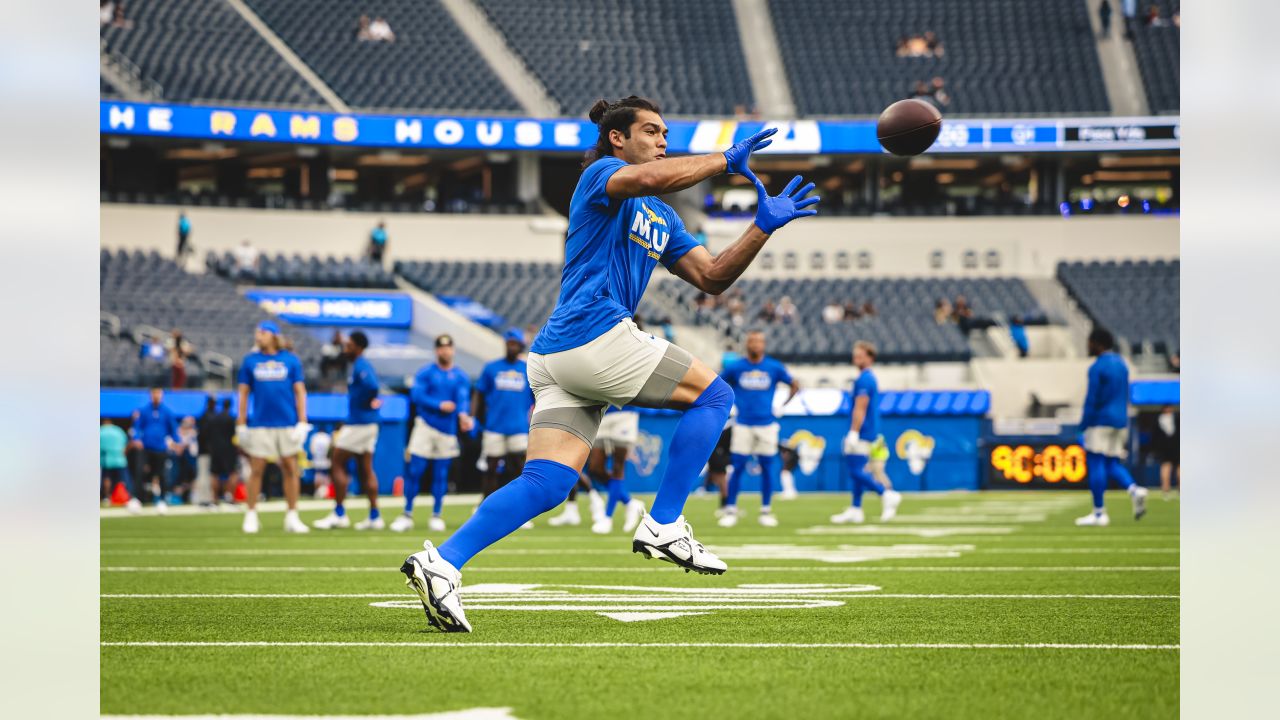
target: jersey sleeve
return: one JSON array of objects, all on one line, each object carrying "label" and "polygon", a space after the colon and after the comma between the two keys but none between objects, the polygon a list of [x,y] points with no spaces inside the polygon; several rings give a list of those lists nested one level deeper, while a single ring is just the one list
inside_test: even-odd
[{"label": "jersey sleeve", "polygon": [[455,390],[455,396],[456,412],[459,414],[470,414],[470,410],[471,380],[464,374],[460,374],[458,378]]},{"label": "jersey sleeve", "polygon": [[493,367],[486,365],[480,376],[477,380],[475,386],[476,391],[482,395],[486,395],[493,391],[494,385],[493,376],[495,372]]},{"label": "jersey sleeve", "polygon": [[775,361],[774,365],[775,371],[774,376],[775,382],[780,383],[789,384],[793,382],[793,378],[784,364]]},{"label": "jersey sleeve", "polygon": [[301,361],[296,355],[290,357],[289,366],[289,379],[292,384],[301,383],[305,383],[305,377]]},{"label": "jersey sleeve", "polygon": [[237,384],[246,385],[252,387],[253,383],[253,378],[251,364],[247,358],[242,362],[237,374]]},{"label": "jersey sleeve", "polygon": [[699,246],[698,242],[687,230],[683,222],[676,213],[672,212],[671,216],[673,219],[671,236],[661,256],[661,263],[669,270],[686,254],[695,247]]},{"label": "jersey sleeve", "polygon": [[737,388],[740,374],[740,367],[739,363],[735,362],[726,367],[721,374],[723,380],[732,387]]},{"label": "jersey sleeve", "polygon": [[864,375],[860,375],[853,385],[853,397],[870,397],[872,393],[872,387],[869,379]]},{"label": "jersey sleeve", "polygon": [[607,184],[612,175],[627,164],[617,157],[607,156],[595,161],[585,169],[579,181],[583,199],[588,206],[599,211],[607,211],[613,208],[615,201],[607,195]]}]

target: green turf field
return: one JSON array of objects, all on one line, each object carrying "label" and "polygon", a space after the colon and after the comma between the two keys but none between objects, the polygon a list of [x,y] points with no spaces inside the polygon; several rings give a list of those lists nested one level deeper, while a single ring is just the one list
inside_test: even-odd
[{"label": "green turf field", "polygon": [[[263,533],[244,537],[236,513],[102,519],[101,704],[103,714],[411,715],[503,707],[515,718],[908,717],[1171,717],[1179,711],[1179,505],[1152,494],[1146,519],[1132,521],[1127,496],[1110,493],[1110,528],[1075,528],[1071,521],[1090,505],[1084,492],[907,495],[897,519],[885,525],[833,526],[826,519],[848,502],[845,496],[810,496],[774,504],[783,526],[766,530],[754,521],[759,498],[743,496],[746,516],[734,529],[716,527],[712,499],[692,498],[686,511],[697,537],[724,557],[731,567],[723,577],[698,576],[631,553],[629,534],[593,535],[588,528],[549,528],[544,520],[489,549],[463,570],[464,597],[473,634],[432,632],[398,568],[406,555],[419,549],[424,532],[359,534],[348,529],[293,537],[279,531],[281,514],[263,513]],[[446,506],[450,528],[467,518],[470,505]],[[354,520],[364,518],[363,502],[350,503]],[[874,497],[867,502],[869,519],[880,511]],[[326,513],[304,511],[308,523]]]}]

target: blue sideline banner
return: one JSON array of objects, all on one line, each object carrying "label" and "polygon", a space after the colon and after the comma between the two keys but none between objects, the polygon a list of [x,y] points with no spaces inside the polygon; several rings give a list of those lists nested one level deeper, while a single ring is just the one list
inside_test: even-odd
[{"label": "blue sideline banner", "polygon": [[[597,128],[586,119],[365,114],[138,103],[104,100],[100,101],[100,132],[106,134],[219,140],[397,148],[534,151],[582,151],[595,144]],[[1038,152],[1175,149],[1180,148],[1180,120],[1176,117],[1138,117],[1130,118],[988,118],[947,118],[931,152],[975,153],[1021,151]],[[875,136],[875,120],[671,120],[668,124],[670,153],[708,153],[722,150],[764,128],[779,129],[766,155],[884,153]]]},{"label": "blue sideline banner", "polygon": [[294,324],[305,325],[381,327],[388,328],[409,328],[412,323],[412,299],[407,295],[395,293],[363,293],[352,291],[329,292],[310,290],[298,290],[254,289],[245,290],[245,296],[268,312]]}]

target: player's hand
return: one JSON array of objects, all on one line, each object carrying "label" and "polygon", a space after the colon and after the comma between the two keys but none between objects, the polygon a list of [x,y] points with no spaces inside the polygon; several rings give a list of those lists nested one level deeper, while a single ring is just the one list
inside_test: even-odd
[{"label": "player's hand", "polygon": [[242,424],[238,424],[235,426],[234,441],[237,446],[243,446],[245,436],[247,429],[246,425]]},{"label": "player's hand", "polygon": [[474,427],[474,419],[469,415],[464,413],[459,415],[459,426],[461,431],[465,433],[470,433]]},{"label": "player's hand", "polygon": [[441,402],[439,406],[440,413],[448,414],[454,412],[456,408],[456,403],[452,401],[447,400]]},{"label": "player's hand", "polygon": [[380,409],[382,405],[382,401],[376,397],[371,400],[369,405],[370,409]]},{"label": "player's hand", "polygon": [[735,144],[723,153],[726,160],[726,174],[736,173],[750,176],[750,171],[747,164],[750,154],[771,144],[771,137],[777,132],[777,128],[770,128],[759,132]]},{"label": "player's hand", "polygon": [[820,196],[805,197],[816,187],[811,181],[800,188],[803,178],[797,174],[778,196],[770,196],[764,185],[748,168],[745,173],[755,183],[758,193],[758,205],[755,221],[756,226],[767,234],[771,234],[794,219],[816,215],[818,211],[805,209],[820,202]]},{"label": "player's hand", "polygon": [[309,423],[302,421],[295,425],[291,432],[291,437],[296,443],[301,444],[304,442],[312,427]]}]

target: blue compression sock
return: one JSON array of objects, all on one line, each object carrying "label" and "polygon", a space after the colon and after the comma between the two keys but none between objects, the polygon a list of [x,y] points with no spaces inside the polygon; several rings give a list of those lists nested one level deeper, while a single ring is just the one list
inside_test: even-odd
[{"label": "blue compression sock", "polygon": [[1095,513],[1100,513],[1105,509],[1104,497],[1108,485],[1108,457],[1097,453],[1086,453],[1086,465],[1088,485],[1092,496]]},{"label": "blue compression sock", "polygon": [[369,517],[370,520],[376,520],[380,518],[380,511],[377,507],[370,508]]},{"label": "blue compression sock", "polygon": [[650,512],[655,522],[668,525],[680,516],[689,495],[697,485],[700,472],[714,450],[733,404],[733,390],[718,376],[694,402],[681,418],[676,428],[666,470]]},{"label": "blue compression sock", "polygon": [[526,463],[522,474],[490,495],[452,537],[438,547],[443,558],[459,569],[475,555],[488,546],[513,532],[529,520],[560,505],[578,479],[578,471],[551,460],[536,459]]},{"label": "blue compression sock", "polygon": [[427,459],[412,454],[403,484],[406,515],[411,515],[413,511],[413,505],[420,491],[421,481],[427,470],[429,462]]},{"label": "blue compression sock", "polygon": [[1107,460],[1107,475],[1109,479],[1114,479],[1121,488],[1129,491],[1135,483],[1127,468],[1120,458],[1115,458],[1109,457]]},{"label": "blue compression sock", "polygon": [[338,517],[346,517],[345,509],[342,503],[335,503],[334,514]]},{"label": "blue compression sock", "polygon": [[732,506],[736,507],[739,494],[740,494],[742,482],[746,475],[750,456],[742,454],[732,454],[731,458],[732,472],[728,480],[726,496],[726,506]]},{"label": "blue compression sock", "polygon": [[623,480],[619,479],[610,479],[608,483],[608,498],[606,506],[606,517],[612,517],[616,507],[619,503],[625,504],[629,502],[631,498],[625,489]]},{"label": "blue compression sock", "polygon": [[778,455],[763,455],[758,457],[762,472],[761,491],[762,507],[770,507],[775,481],[780,483],[780,459]]},{"label": "blue compression sock", "polygon": [[448,459],[437,459],[433,461],[431,490],[433,498],[433,514],[437,516],[441,514],[444,498],[447,492],[449,472],[452,460]]}]

